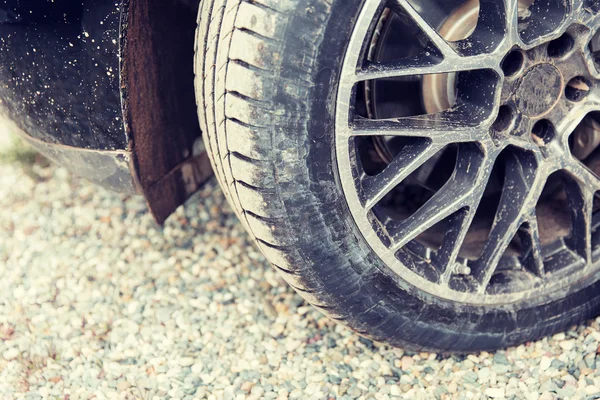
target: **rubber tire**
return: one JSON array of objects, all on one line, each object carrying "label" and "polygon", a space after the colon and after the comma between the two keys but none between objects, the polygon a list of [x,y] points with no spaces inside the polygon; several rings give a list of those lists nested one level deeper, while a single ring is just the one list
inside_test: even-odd
[{"label": "rubber tire", "polygon": [[552,303],[530,304],[511,304],[493,307],[475,306],[444,300],[414,288],[404,289],[366,243],[351,218],[337,176],[334,150],[334,119],[338,77],[346,46],[363,0],[204,0],[199,11],[195,58],[196,88],[199,118],[215,173],[230,203],[266,257],[304,298],[327,315],[370,339],[412,349],[461,352],[497,349],[521,343],[560,331],[598,314],[600,301],[599,282]]}]

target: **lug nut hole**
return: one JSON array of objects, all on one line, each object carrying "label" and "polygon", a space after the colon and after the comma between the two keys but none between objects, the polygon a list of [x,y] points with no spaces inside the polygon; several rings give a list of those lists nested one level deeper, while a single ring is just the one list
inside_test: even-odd
[{"label": "lug nut hole", "polygon": [[549,57],[556,58],[560,58],[566,55],[574,46],[575,42],[572,36],[566,33],[560,37],[550,42],[548,46],[547,52]]},{"label": "lug nut hole", "polygon": [[506,105],[501,105],[497,117],[493,125],[493,129],[498,132],[506,131],[511,125],[514,118],[514,116],[512,108]]},{"label": "lug nut hole", "polygon": [[534,124],[532,131],[533,140],[539,145],[544,145],[548,143],[552,140],[555,135],[555,129],[553,124],[549,120],[543,119]]},{"label": "lug nut hole", "polygon": [[569,81],[565,89],[565,96],[569,101],[576,102],[580,101],[586,97],[589,93],[591,84],[588,80],[582,77],[575,77]]},{"label": "lug nut hole", "polygon": [[522,52],[518,50],[514,50],[507,55],[502,62],[501,67],[503,71],[505,76],[508,77],[515,75],[523,67],[524,57]]}]

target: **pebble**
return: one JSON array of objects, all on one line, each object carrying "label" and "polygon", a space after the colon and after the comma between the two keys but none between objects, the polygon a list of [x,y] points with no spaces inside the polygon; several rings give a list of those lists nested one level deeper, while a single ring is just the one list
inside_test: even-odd
[{"label": "pebble", "polygon": [[551,366],[552,360],[552,359],[546,356],[542,356],[540,360],[539,367],[541,371],[545,371]]},{"label": "pebble", "polygon": [[600,345],[600,318],[542,340],[499,351],[453,356],[396,349],[361,338],[317,313],[283,281],[252,243],[213,180],[160,227],[154,223],[142,198],[111,193],[53,166],[34,165],[27,173],[18,165],[0,163],[0,294],[0,393],[6,398],[68,398],[72,400],[99,398],[256,399],[382,399],[393,398],[526,399],[583,398],[599,394],[600,372],[596,367],[596,351]]},{"label": "pebble", "polygon": [[500,388],[489,388],[485,390],[485,395],[489,396],[489,397],[497,399],[504,398],[505,396],[505,390]]},{"label": "pebble", "polygon": [[463,376],[463,380],[464,382],[473,384],[478,381],[478,376],[476,372],[474,371],[467,371]]},{"label": "pebble", "polygon": [[179,360],[179,365],[183,367],[189,367],[193,365],[194,363],[194,359],[191,357],[184,357]]},{"label": "pebble", "polygon": [[554,396],[551,392],[547,391],[545,391],[539,396],[539,400],[554,400]]},{"label": "pebble", "polygon": [[587,395],[591,395],[598,394],[600,391],[596,386],[592,385],[585,387],[585,392]]},{"label": "pebble", "polygon": [[15,347],[13,347],[3,352],[3,358],[8,361],[12,360],[18,357],[20,353],[19,349]]},{"label": "pebble", "polygon": [[494,363],[502,365],[508,365],[510,364],[504,353],[496,353],[495,355],[494,353],[493,359]]},{"label": "pebble", "polygon": [[406,371],[407,370],[408,370],[413,366],[415,361],[414,360],[413,358],[408,356],[404,356],[401,360],[401,368]]},{"label": "pebble", "polygon": [[457,392],[458,391],[458,387],[456,383],[453,381],[448,385],[448,389],[449,393],[453,393],[453,394]]},{"label": "pebble", "polygon": [[195,362],[191,367],[191,372],[194,374],[199,374],[202,372],[203,368],[203,364],[198,362]]},{"label": "pebble", "polygon": [[342,396],[347,392],[350,386],[349,380],[345,379],[340,383],[338,390],[338,394]]},{"label": "pebble", "polygon": [[560,342],[559,341],[559,346],[565,351],[569,351],[573,349],[574,347],[575,342],[572,340],[565,340]]}]

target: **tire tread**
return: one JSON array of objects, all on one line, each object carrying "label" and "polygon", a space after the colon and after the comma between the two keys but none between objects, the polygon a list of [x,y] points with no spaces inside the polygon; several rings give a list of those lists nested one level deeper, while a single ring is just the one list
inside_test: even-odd
[{"label": "tire tread", "polygon": [[[286,0],[241,1],[237,0],[215,0],[211,13],[205,16],[210,19],[221,10],[222,19],[217,32],[213,32],[214,21],[207,22],[203,13],[199,13],[197,47],[204,37],[210,38],[205,47],[206,54],[215,60],[213,64],[201,63],[196,72],[197,101],[201,126],[210,143],[211,161],[227,198],[242,222],[267,259],[289,284],[308,301],[328,313],[334,313],[335,306],[316,280],[310,279],[310,270],[300,271],[290,260],[299,256],[293,246],[294,240],[284,233],[288,232],[284,208],[277,194],[277,178],[273,166],[272,130],[278,129],[282,111],[273,106],[271,100],[273,91],[281,80],[293,83],[297,97],[296,107],[303,107],[302,95],[311,87],[308,76],[281,77],[278,72],[281,66],[282,38],[293,15],[294,2]],[[203,1],[204,7],[211,1]]]}]

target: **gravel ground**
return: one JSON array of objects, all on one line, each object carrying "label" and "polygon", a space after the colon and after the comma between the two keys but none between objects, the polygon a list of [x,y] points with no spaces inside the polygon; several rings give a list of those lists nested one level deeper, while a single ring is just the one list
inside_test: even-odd
[{"label": "gravel ground", "polygon": [[472,399],[503,398],[534,399],[599,398],[600,380],[598,350],[600,342],[600,319],[547,339],[498,352],[456,356],[406,352],[362,339],[323,317],[290,289],[254,248],[215,184],[211,184],[173,215],[162,229],[153,222],[142,199],[113,194],[39,160],[31,167],[31,157],[0,157],[0,388],[3,398],[56,398],[67,399],[142,398],[277,399],[374,398]]}]

